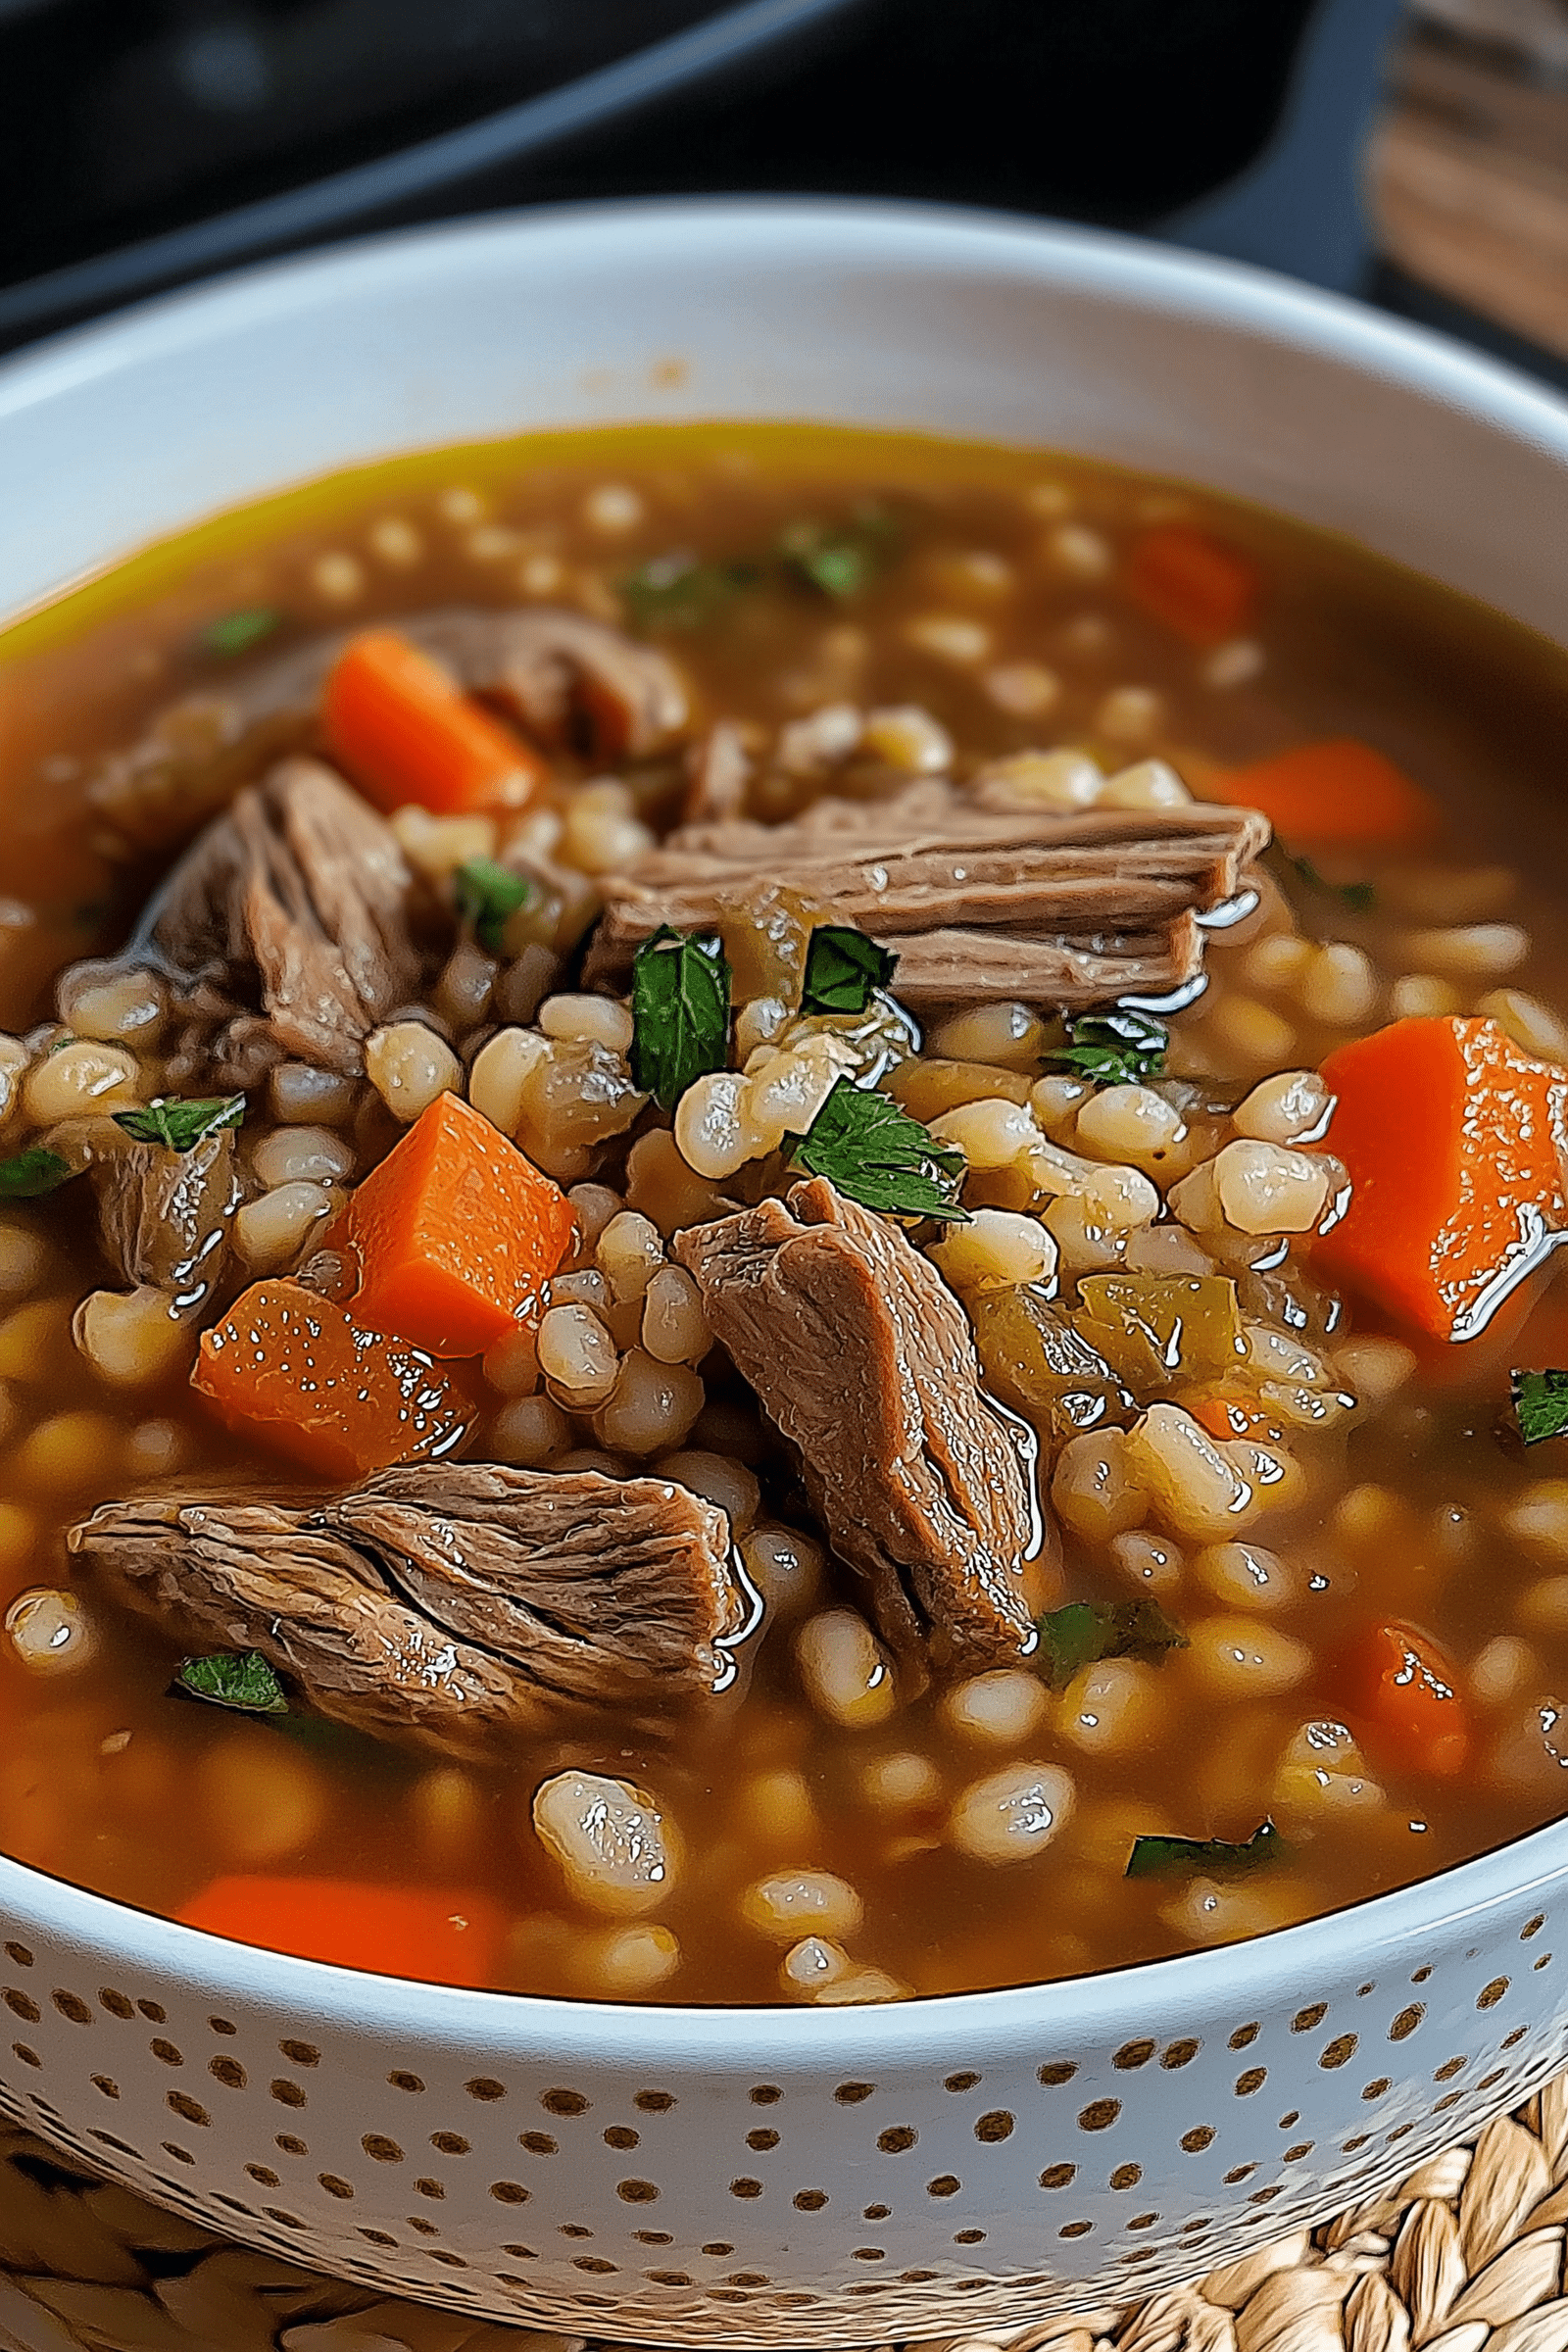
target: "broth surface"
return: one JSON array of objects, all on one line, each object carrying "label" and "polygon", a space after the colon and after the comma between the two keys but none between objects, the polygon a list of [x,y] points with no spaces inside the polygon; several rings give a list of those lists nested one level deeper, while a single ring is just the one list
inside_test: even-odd
[{"label": "broth surface", "polygon": [[[1266,1930],[1423,1878],[1557,1816],[1564,1764],[1552,1729],[1568,1690],[1568,1461],[1559,1439],[1524,1449],[1508,1424],[1511,1368],[1568,1363],[1568,1312],[1548,1262],[1465,1345],[1425,1341],[1309,1275],[1306,1243],[1209,1253],[1251,1316],[1309,1351],[1323,1413],[1260,1429],[1285,1470],[1226,1543],[1147,1511],[1114,1526],[1061,1462],[1066,1428],[1040,1404],[1041,1487],[1062,1526],[1063,1562],[1033,1571],[1040,1604],[1156,1602],[1188,1646],[1090,1662],[1054,1690],[1039,1654],[983,1676],[887,1669],[878,1694],[824,1704],[823,1670],[802,1669],[801,1628],[865,1604],[849,1571],[830,1558],[791,1455],[721,1356],[701,1358],[702,1410],[645,1454],[581,1410],[550,1441],[489,1356],[465,1455],[552,1468],[589,1456],[622,1476],[700,1449],[768,1605],[734,1687],[653,1731],[614,1708],[485,1755],[422,1753],[295,1710],[256,1721],[170,1694],[189,1641],[120,1609],[65,1552],[65,1532],[105,1501],[216,1478],[298,1492],[301,1473],[220,1425],[187,1382],[196,1333],[162,1371],[116,1383],[72,1331],[83,1298],[122,1291],[82,1179],[0,1210],[0,1604],[35,1589],[77,1594],[85,1635],[40,1662],[0,1642],[0,1847],[26,1863],[149,1910],[178,1915],[214,1881],[247,1874],[427,1889],[439,1905],[493,1905],[501,1955],[482,1980],[517,1991],[719,2003],[929,1994],[1067,1977]],[[0,1027],[25,1042],[30,1074],[61,1045],[52,982],[73,959],[117,949],[194,824],[137,833],[103,767],[168,706],[311,638],[448,606],[564,608],[643,635],[685,673],[698,720],[738,722],[752,762],[748,813],[780,824],[836,789],[865,808],[928,771],[968,779],[1022,751],[1078,748],[1112,776],[1159,759],[1201,800],[1222,776],[1304,743],[1350,736],[1384,753],[1442,808],[1442,835],[1420,850],[1284,839],[1266,857],[1261,906],[1207,937],[1207,990],[1171,1017],[1165,1078],[1185,1081],[1188,1169],[1235,1140],[1229,1111],[1276,1072],[1302,1070],[1395,1018],[1480,1014],[1550,1064],[1568,1059],[1561,748],[1568,722],[1568,660],[1524,631],[1355,550],[1217,498],[1065,459],[812,429],[712,427],[585,435],[400,461],[209,525],[92,583],[0,636]],[[535,1833],[530,1808],[542,1780],[571,1770],[632,1785],[674,1825],[667,1890],[633,1917],[585,1896]],[[1472,1735],[1460,1774],[1388,1754],[1351,1711],[1347,1655],[1386,1620],[1419,1628],[1452,1666]],[[1168,525],[1193,526],[1243,557],[1262,585],[1246,628],[1197,648],[1127,594],[1129,549]],[[601,818],[652,843],[679,817],[686,774],[674,754],[601,765],[585,754],[559,761],[552,786],[594,868]],[[1041,1033],[957,1009],[925,1023],[925,1057],[971,1065],[967,1102],[1021,1102],[1046,1074]],[[997,1862],[964,1827],[982,1783],[1048,1769],[1071,1784],[1071,1810],[1026,1858]],[[1247,1840],[1269,1820],[1283,1844],[1266,1866],[1124,1875],[1137,1838]],[[346,1141],[329,1212],[405,1132],[369,1082],[321,1122]],[[668,1117],[570,1148],[539,1131],[531,1153],[561,1184],[628,1194],[626,1143]],[[852,594],[824,590],[765,558],[805,521],[870,551]],[[903,718],[840,770],[782,734],[840,707]],[[1126,1254],[1052,1218],[1057,1300]],[[258,1154],[283,1128],[260,1085],[236,1146],[252,1200],[271,1192]],[[1054,1146],[1124,1166],[1078,1124],[1089,1089],[1037,1110]],[[1002,1168],[969,1167],[966,1203],[1044,1216]],[[791,1183],[779,1156],[710,1184],[710,1199],[747,1203]],[[795,1935],[757,1922],[760,1884],[803,1881]],[[50,1139],[14,1089],[0,1155]],[[453,859],[398,819],[404,849],[444,888]],[[250,1277],[290,1272],[321,1237],[253,1260]],[[255,614],[252,644],[215,651],[213,624]],[[977,1314],[987,1386],[1027,1412],[1003,1380]],[[155,1042],[126,1099],[163,1090]],[[549,994],[578,1002],[570,955],[554,965]]]}]

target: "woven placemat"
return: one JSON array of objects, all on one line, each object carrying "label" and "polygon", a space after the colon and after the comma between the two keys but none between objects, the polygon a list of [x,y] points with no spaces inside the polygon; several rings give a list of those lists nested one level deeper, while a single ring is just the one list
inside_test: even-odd
[{"label": "woven placemat", "polygon": [[[1568,2199],[1568,2073],[1517,2110],[1313,2232],[1298,2231],[1200,2281],[1126,2307],[1105,2307],[1003,2335],[970,2331],[901,2348],[903,2352],[1568,2352],[1568,2302],[1563,2277]],[[601,2352],[593,2339],[493,2325],[382,2296],[244,2249],[95,2180],[25,2132],[0,2128],[0,2352]]]}]

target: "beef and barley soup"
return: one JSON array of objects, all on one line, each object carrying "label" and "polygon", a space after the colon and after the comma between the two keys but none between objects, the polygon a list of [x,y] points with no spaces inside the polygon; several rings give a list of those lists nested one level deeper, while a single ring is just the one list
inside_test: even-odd
[{"label": "beef and barley soup", "polygon": [[1049,1979],[1254,1934],[1419,1878],[1555,1817],[1568,1785],[1568,1322],[1551,1251],[1568,1229],[1568,1009],[1560,793],[1568,662],[1522,631],[1351,549],[1205,496],[1063,460],[841,432],[730,427],[578,436],[402,461],[220,519],[85,585],[0,637],[0,1848],[52,1874],[251,1942],[438,1981],[622,2000],[857,2002]]}]

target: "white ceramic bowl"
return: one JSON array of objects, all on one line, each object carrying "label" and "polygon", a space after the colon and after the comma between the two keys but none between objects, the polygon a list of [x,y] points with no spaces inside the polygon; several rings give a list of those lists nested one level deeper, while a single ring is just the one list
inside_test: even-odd
[{"label": "white ceramic bowl", "polygon": [[[1563,2062],[1568,2034],[1568,1827],[1551,1828],[1421,1886],[1252,1943],[1045,1987],[828,2012],[610,2008],[414,1986],[227,1945],[0,1862],[0,2098],[12,2113],[150,2196],[288,2256],[475,2312],[659,2341],[846,2344],[985,2327],[1152,2289],[1340,2207],[1512,2101]],[[607,208],[406,235],[266,270],[90,329],[0,368],[0,612],[214,509],[385,452],[527,428],[655,416],[808,416],[1056,445],[1185,476],[1348,532],[1568,640],[1568,410],[1482,361],[1284,281],[1114,239],[904,209],[786,204]]]}]

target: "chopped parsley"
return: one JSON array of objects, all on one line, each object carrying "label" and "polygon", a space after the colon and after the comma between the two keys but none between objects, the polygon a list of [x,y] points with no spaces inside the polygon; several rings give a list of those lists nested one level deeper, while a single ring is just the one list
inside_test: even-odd
[{"label": "chopped parsley", "polygon": [[531,894],[531,883],[522,873],[492,858],[478,857],[458,865],[453,875],[454,894],[459,917],[471,925],[476,942],[489,953],[501,953],[504,929],[511,916],[527,902]]},{"label": "chopped parsley", "polygon": [[803,986],[802,1009],[806,1014],[865,1012],[875,989],[886,987],[898,962],[897,956],[852,926],[822,925],[810,931]]},{"label": "chopped parsley", "polygon": [[256,607],[233,612],[210,623],[201,633],[199,642],[203,651],[226,659],[237,657],[273,634],[282,623],[283,614],[273,608]]},{"label": "chopped parsley", "polygon": [[1290,1850],[1270,1820],[1265,1820],[1248,1840],[1237,1842],[1220,1839],[1194,1839],[1162,1836],[1139,1836],[1135,1840],[1123,1874],[1128,1880],[1197,1871],[1238,1876],[1284,1857]]},{"label": "chopped parsley", "polygon": [[47,1148],[35,1146],[0,1160],[0,1199],[19,1200],[42,1197],[53,1192],[69,1181],[74,1172],[67,1160]]},{"label": "chopped parsley", "polygon": [[618,584],[634,624],[645,630],[698,628],[709,621],[737,595],[758,583],[761,576],[760,567],[749,562],[710,563],[685,550],[651,559]]},{"label": "chopped parsley", "polygon": [[790,524],[780,535],[776,546],[786,568],[807,584],[837,601],[849,602],[862,593],[890,560],[894,530],[892,520],[881,508],[866,503],[846,522],[835,525],[808,518]]},{"label": "chopped parsley", "polygon": [[220,1653],[183,1659],[176,1673],[176,1689],[182,1693],[219,1706],[252,1714],[278,1715],[289,1713],[288,1701],[273,1668],[262,1653],[254,1650],[242,1653]]},{"label": "chopped parsley", "polygon": [[1066,1043],[1047,1051],[1043,1058],[1048,1064],[1067,1069],[1101,1087],[1139,1083],[1160,1073],[1169,1040],[1166,1025],[1149,1015],[1127,1007],[1113,1007],[1107,1011],[1065,1018]]},{"label": "chopped parsley", "polygon": [[956,1196],[966,1165],[962,1152],[936,1145],[926,1129],[884,1095],[840,1076],[805,1137],[785,1136],[785,1148],[793,1148],[796,1164],[830,1181],[842,1194],[867,1207],[895,1215],[927,1216],[960,1222],[970,1221]]},{"label": "chopped parsley", "polygon": [[670,1110],[696,1078],[727,1066],[731,973],[717,937],[684,934],[664,925],[640,946],[634,958],[631,1002],[634,1027],[630,1064],[637,1087]]},{"label": "chopped parsley", "polygon": [[161,1098],[145,1107],[114,1113],[115,1122],[137,1142],[161,1146],[180,1153],[188,1152],[208,1137],[221,1130],[240,1127],[246,1115],[246,1096],[238,1094],[223,1098],[198,1099]]},{"label": "chopped parsley", "polygon": [[1365,911],[1376,904],[1376,890],[1371,882],[1362,879],[1340,885],[1327,878],[1308,858],[1292,854],[1282,842],[1277,846],[1284,863],[1307,889],[1317,895],[1336,899],[1351,911]]},{"label": "chopped parsley", "polygon": [[1568,1433],[1568,1369],[1532,1370],[1515,1368],[1511,1376],[1512,1400],[1520,1437],[1528,1446]]},{"label": "chopped parsley", "polygon": [[1155,1662],[1171,1650],[1188,1646],[1187,1639],[1152,1599],[1141,1598],[1132,1601],[1102,1604],[1083,1602],[1070,1603],[1036,1620],[1042,1642],[1042,1658],[1052,1690],[1063,1690],[1084,1665],[1105,1659],[1126,1657]]}]

